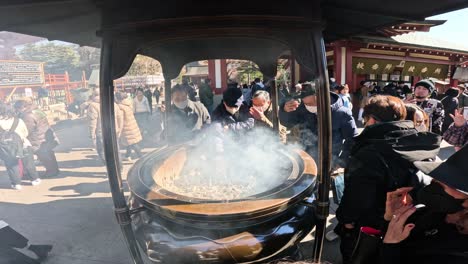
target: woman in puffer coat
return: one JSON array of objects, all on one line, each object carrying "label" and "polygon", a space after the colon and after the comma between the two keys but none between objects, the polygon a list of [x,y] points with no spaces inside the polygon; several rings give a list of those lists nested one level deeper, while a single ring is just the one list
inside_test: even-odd
[{"label": "woman in puffer coat", "polygon": [[126,156],[127,160],[131,160],[132,152],[133,150],[139,159],[142,156],[141,149],[139,145],[142,139],[141,133],[133,112],[133,103],[126,93],[120,92],[116,92],[116,101],[119,107],[123,114],[123,124],[121,133],[120,137],[120,141],[121,147],[126,147]]}]

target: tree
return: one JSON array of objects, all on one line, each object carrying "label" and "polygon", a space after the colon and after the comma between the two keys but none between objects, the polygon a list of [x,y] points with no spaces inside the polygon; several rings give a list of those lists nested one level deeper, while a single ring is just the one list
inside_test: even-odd
[{"label": "tree", "polygon": [[52,42],[49,42],[44,44],[39,43],[31,44],[26,44],[18,53],[19,58],[23,60],[36,61],[40,62],[44,62],[44,69],[46,73],[57,74],[62,74],[66,71],[73,77],[78,80],[80,75],[79,66],[79,57],[74,46],[70,45],[56,44]]},{"label": "tree", "polygon": [[91,47],[83,46],[78,48],[77,49],[77,53],[79,56],[79,66],[80,70],[85,71],[86,76],[90,76],[90,75],[92,71],[92,66],[94,65],[98,65],[100,62],[100,49]]},{"label": "tree", "polygon": [[263,76],[259,68],[256,64],[251,61],[243,60],[237,60],[231,59],[227,61],[229,65],[228,68],[228,75],[229,79],[234,80],[241,83],[246,83],[248,84],[256,78],[262,78]]},{"label": "tree", "polygon": [[134,60],[131,66],[126,75],[131,76],[153,75],[156,75],[162,73],[162,68],[160,63],[152,58],[145,56],[141,55],[137,55]]}]

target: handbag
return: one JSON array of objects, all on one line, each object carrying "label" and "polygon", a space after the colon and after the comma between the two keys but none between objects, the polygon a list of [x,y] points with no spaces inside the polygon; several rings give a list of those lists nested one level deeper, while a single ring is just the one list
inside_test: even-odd
[{"label": "handbag", "polygon": [[382,244],[382,231],[374,229],[370,227],[361,227],[356,244],[351,257],[351,264],[365,264],[378,263],[380,248]]}]

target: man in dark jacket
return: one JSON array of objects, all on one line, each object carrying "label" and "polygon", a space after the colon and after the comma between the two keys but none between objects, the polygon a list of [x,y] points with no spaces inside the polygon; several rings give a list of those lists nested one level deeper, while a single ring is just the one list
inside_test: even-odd
[{"label": "man in dark jacket", "polygon": [[211,123],[211,119],[207,109],[201,102],[194,102],[188,98],[188,94],[187,87],[180,85],[175,85],[171,91],[172,102],[173,104],[171,108],[168,112],[162,104],[161,110],[167,114],[168,126],[164,132],[170,143],[179,143],[190,140],[203,128]]},{"label": "man in dark jacket", "polygon": [[458,107],[463,110],[464,107],[468,107],[468,87],[465,86],[465,88],[462,88],[463,90],[460,94],[458,98],[459,102],[459,106]]},{"label": "man in dark jacket", "polygon": [[153,93],[153,97],[154,96],[156,100],[156,103],[158,106],[160,98],[161,94],[160,89],[159,87],[156,87]]},{"label": "man in dark jacket", "polygon": [[53,150],[58,143],[53,132],[50,128],[46,114],[40,110],[35,108],[32,102],[28,102],[25,100],[18,100],[15,104],[15,108],[18,113],[20,118],[25,122],[29,132],[28,138],[31,143],[33,151],[46,170],[45,174],[41,177],[45,178],[50,177],[56,177],[59,173],[59,169],[55,153]]},{"label": "man in dark jacket", "polygon": [[238,135],[249,130],[251,130],[254,126],[254,118],[250,116],[248,107],[243,104],[243,100],[242,91],[237,88],[228,88],[223,94],[223,100],[216,108],[213,112],[212,115],[213,122],[221,125],[223,130],[231,132]]},{"label": "man in dark jacket", "polygon": [[458,100],[459,90],[453,87],[448,89],[445,93],[445,97],[441,100],[441,102],[444,108],[444,119],[442,127],[442,134],[446,131],[453,122],[453,118],[451,118],[451,115],[454,115],[458,107]]},{"label": "man in dark jacket", "polygon": [[185,88],[186,89],[188,93],[188,97],[192,102],[196,102],[196,96],[197,96],[195,88],[193,85],[194,84],[189,84],[189,80],[188,79],[184,79],[182,82],[181,86]]},{"label": "man in dark jacket", "polygon": [[147,98],[149,107],[150,107],[150,112],[152,115],[153,111],[152,100],[153,94],[149,88],[150,87],[146,87],[144,91],[144,96]]},{"label": "man in dark jacket", "polygon": [[433,82],[428,79],[423,80],[415,84],[415,89],[414,93],[415,95],[415,99],[407,101],[410,103],[414,103],[424,110],[429,116],[430,124],[429,131],[440,135],[441,133],[442,125],[444,121],[444,108],[442,104],[439,100],[431,98],[431,94],[435,91],[435,87]]},{"label": "man in dark jacket", "polygon": [[209,79],[205,79],[205,82],[200,86],[199,91],[199,95],[200,101],[207,109],[209,113],[211,113],[213,109],[213,92],[211,88],[211,80]]},{"label": "man in dark jacket", "polygon": [[264,83],[259,79],[261,78],[255,78],[254,83],[252,86],[251,91],[252,96],[254,94],[255,94],[256,91],[261,90],[266,90]]},{"label": "man in dark jacket", "polygon": [[[317,145],[318,145],[317,136],[318,132],[317,115],[317,107],[316,90],[308,83],[303,84],[301,93],[297,96],[301,98],[300,104],[297,100],[290,100],[280,107],[279,116],[281,123],[288,128],[295,128],[299,133],[298,137],[300,142],[308,153],[317,161],[318,156]],[[344,107],[342,99],[336,93],[330,93],[331,100],[332,122],[332,145],[333,167],[344,167],[352,141],[352,140],[358,133],[354,119],[349,108]]]},{"label": "man in dark jacket", "polygon": [[355,138],[348,165],[345,170],[345,188],[341,202],[336,214],[339,223],[335,231],[341,238],[341,250],[344,264],[349,263],[355,244],[360,227],[366,226],[381,230],[383,230],[385,224],[384,217],[386,193],[405,186],[417,186],[417,180],[413,177],[417,170],[413,166],[414,161],[424,160],[435,158],[438,153],[441,137],[432,133],[418,133],[412,121],[405,121],[406,115],[406,109],[402,99],[390,96],[378,95],[370,98],[364,108],[365,128],[359,136]]},{"label": "man in dark jacket", "polygon": [[[399,264],[414,263],[437,264],[442,263],[461,264],[468,263],[468,179],[465,174],[468,169],[466,159],[468,152],[468,146],[466,146],[443,162],[416,162],[415,166],[423,173],[422,177],[426,178],[427,185],[409,200],[406,192],[401,189],[387,194],[386,219],[389,223],[383,242],[381,259],[383,264]],[[413,206],[417,204],[425,204],[423,208],[418,210]]]}]

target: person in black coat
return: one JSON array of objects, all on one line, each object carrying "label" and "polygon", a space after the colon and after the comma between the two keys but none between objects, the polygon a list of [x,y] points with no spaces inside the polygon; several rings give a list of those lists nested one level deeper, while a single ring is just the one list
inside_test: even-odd
[{"label": "person in black coat", "polygon": [[445,114],[444,120],[442,126],[442,134],[446,131],[453,122],[453,118],[449,115],[455,115],[455,111],[458,107],[458,100],[459,90],[453,87],[448,89],[445,93],[445,97],[441,100],[441,102],[444,108],[444,116]]},{"label": "person in black coat", "polygon": [[250,130],[254,127],[254,119],[249,113],[249,107],[243,103],[243,98],[242,91],[237,88],[228,88],[223,94],[223,100],[216,108],[212,113],[212,122],[216,124],[221,126],[223,130],[231,132],[238,135]]},{"label": "person in black coat", "polygon": [[370,97],[364,108],[365,128],[359,136],[355,138],[354,145],[351,150],[348,165],[345,169],[345,187],[343,196],[336,215],[339,222],[334,231],[342,238],[340,247],[344,264],[350,263],[351,257],[360,228],[365,226],[380,230],[384,229],[385,222],[384,217],[386,193],[405,186],[417,186],[418,182],[413,182],[413,174],[416,170],[413,165],[412,161],[425,160],[435,158],[438,152],[441,139],[438,135],[430,133],[420,133],[415,129],[413,121],[406,121],[406,110],[405,105],[401,99],[390,96],[378,95]]},{"label": "person in black coat", "polygon": [[[437,264],[441,263],[460,264],[468,263],[468,180],[466,173],[468,166],[466,159],[468,155],[468,145],[449,157],[445,162],[415,162],[415,166],[422,172],[422,176],[428,185],[421,189],[417,194],[412,196],[408,195],[408,188],[398,190],[387,194],[387,204],[385,214],[385,220],[389,222],[383,241],[383,245],[381,249],[381,264],[399,264],[414,263]],[[425,204],[422,208],[416,210],[415,204]]]},{"label": "person in black coat", "polygon": [[[279,117],[281,124],[289,128],[296,128],[299,132],[299,141],[307,153],[317,160],[318,156],[317,146],[318,142],[317,137],[318,133],[317,114],[317,102],[315,89],[310,84],[304,83],[302,90],[296,97],[301,98],[300,103],[297,99],[292,99],[280,106]],[[347,158],[352,142],[352,138],[358,134],[356,125],[350,109],[345,107],[342,99],[336,93],[330,93],[331,101],[332,123],[332,154],[333,158],[332,163],[333,167],[345,167]]]},{"label": "person in black coat", "polygon": [[147,86],[144,91],[144,96],[147,98],[150,110],[151,115],[153,112],[152,100],[153,94],[149,88]]}]

